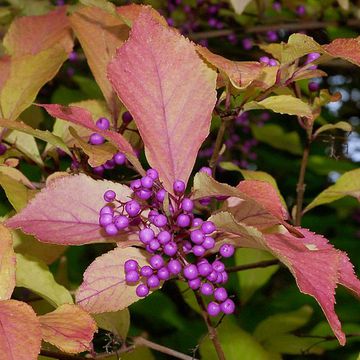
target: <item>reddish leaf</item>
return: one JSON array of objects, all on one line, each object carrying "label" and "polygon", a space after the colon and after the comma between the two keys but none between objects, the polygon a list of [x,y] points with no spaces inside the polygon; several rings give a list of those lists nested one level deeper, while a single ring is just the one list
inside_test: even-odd
[{"label": "reddish leaf", "polygon": [[360,66],[360,41],[357,39],[345,38],[347,39],[337,39],[327,45],[323,46],[327,53],[334,57],[339,57],[345,59],[350,62],[354,63],[356,65]]},{"label": "reddish leaf", "polygon": [[199,148],[209,132],[212,111],[216,100],[215,85],[216,73],[205,65],[199,58],[192,44],[172,29],[163,26],[156,21],[149,10],[144,10],[134,23],[129,39],[118,51],[114,59],[108,67],[108,76],[119,97],[129,110],[133,116],[145,145],[146,155],[151,166],[157,169],[166,189],[172,192],[172,184],[175,179],[180,179],[187,182],[195,161]]},{"label": "reddish leaf", "polygon": [[3,301],[0,301],[0,349],[1,359],[6,360],[36,360],[40,351],[41,339],[40,323],[31,307],[23,302],[12,300],[7,300]]},{"label": "reddish leaf", "polygon": [[3,56],[1,57],[0,58],[0,89],[2,89],[6,81],[9,76],[11,67],[11,57],[9,56]]},{"label": "reddish leaf", "polygon": [[90,68],[98,84],[102,91],[110,109],[116,118],[119,110],[119,101],[106,76],[106,69],[109,62],[114,55],[117,48],[121,46],[128,37],[129,32],[129,28],[120,18],[113,15],[96,7],[84,7],[73,13],[70,19],[72,27],[83,49]]},{"label": "reddish leaf", "polygon": [[104,131],[100,131],[95,124],[91,114],[88,110],[79,107],[73,106],[65,106],[54,104],[39,104],[39,106],[45,108],[50,115],[54,117],[59,118],[84,127],[93,131],[99,133],[112,143],[117,146],[119,150],[125,153],[128,159],[141,174],[145,172],[144,171],[138,159],[137,158],[133,149],[127,140],[120,134],[114,131],[108,130]]},{"label": "reddish leaf", "polygon": [[93,335],[97,328],[95,322],[89,314],[76,305],[66,304],[61,306],[54,311],[39,317],[41,327],[41,331],[43,340],[57,347],[61,350],[68,353],[77,353],[91,349],[91,343]]},{"label": "reddish leaf", "polygon": [[61,7],[45,15],[35,16],[29,16],[17,18],[13,21],[4,39],[4,45],[10,54],[17,57],[20,56],[39,53],[41,51],[60,44],[68,53],[72,50],[73,42],[69,22],[66,15],[66,7]]},{"label": "reddish leaf", "polygon": [[198,45],[196,48],[197,52],[207,61],[214,66],[219,70],[222,76],[228,77],[234,87],[243,89],[249,85],[259,76],[263,67],[259,62],[247,62],[243,61],[239,62],[229,60],[219,55],[217,55],[211,52],[206,48]]},{"label": "reddish leaf", "polygon": [[127,248],[125,249],[117,248],[96,259],[87,269],[84,274],[84,280],[76,294],[76,302],[87,311],[91,313],[98,313],[122,310],[130,305],[140,299],[135,292],[136,286],[127,285],[125,281],[124,266],[125,261],[129,259],[136,259],[141,267],[147,263],[144,253],[137,249],[133,248]]},{"label": "reddish leaf", "polygon": [[4,300],[10,298],[15,286],[16,281],[15,276],[16,263],[16,259],[13,247],[12,237],[10,231],[1,224],[0,225],[0,300]]},{"label": "reddish leaf", "polygon": [[106,204],[103,198],[104,192],[109,189],[113,189],[122,201],[128,200],[132,191],[127,186],[107,181],[97,181],[82,174],[81,175],[61,177],[50,182],[49,185],[36,195],[34,199],[19,213],[6,221],[6,225],[12,228],[21,228],[23,232],[36,236],[40,241],[62,245],[67,244],[77,245],[98,242],[126,240],[128,235],[120,232],[118,236],[109,238],[98,223],[100,208]]},{"label": "reddish leaf", "polygon": [[138,18],[141,13],[142,12],[146,9],[150,12],[153,18],[161,24],[165,26],[167,26],[168,25],[166,19],[158,12],[153,8],[149,6],[136,4],[128,4],[130,5],[121,6],[116,9],[119,14],[133,22]]}]

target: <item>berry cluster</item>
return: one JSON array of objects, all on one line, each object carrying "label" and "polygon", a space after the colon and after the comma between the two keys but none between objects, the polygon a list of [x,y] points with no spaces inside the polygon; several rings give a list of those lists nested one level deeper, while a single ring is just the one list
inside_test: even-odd
[{"label": "berry cluster", "polygon": [[[110,170],[114,169],[118,165],[124,165],[126,162],[126,156],[121,152],[117,152],[113,157],[113,158],[107,161],[102,165],[93,168],[93,172],[101,177],[103,175],[105,170]],[[93,145],[100,145],[105,142],[105,138],[98,133],[92,133],[89,138],[89,143]],[[101,117],[96,121],[96,125],[99,130],[109,130],[110,126],[110,122],[106,117]]]},{"label": "berry cluster", "polygon": [[[136,286],[136,294],[140,297],[146,297],[150,292],[161,286],[164,281],[174,277],[179,278],[187,282],[190,288],[206,296],[213,295],[214,299],[209,302],[207,309],[210,315],[215,316],[222,312],[229,315],[235,311],[235,304],[228,296],[226,290],[222,285],[226,283],[228,279],[224,264],[220,259],[231,257],[235,250],[231,244],[222,244],[217,255],[209,254],[210,251],[214,252],[216,226],[210,221],[205,221],[194,215],[194,202],[184,195],[186,187],[184,181],[178,180],[173,183],[173,194],[167,193],[159,180],[158,174],[155,169],[149,169],[144,177],[132,181],[130,186],[133,191],[132,198],[125,202],[120,201],[113,190],[107,190],[104,194],[104,199],[107,203],[100,211],[99,223],[108,235],[114,235],[123,230],[130,230],[128,226],[137,227],[139,240],[151,256],[148,265],[140,266],[136,260],[130,259],[126,261],[124,265],[125,277],[127,284]],[[206,257],[216,257],[211,261]]]},{"label": "berry cluster", "polygon": [[0,156],[5,154],[7,150],[7,147],[5,146],[6,145],[0,142]]}]

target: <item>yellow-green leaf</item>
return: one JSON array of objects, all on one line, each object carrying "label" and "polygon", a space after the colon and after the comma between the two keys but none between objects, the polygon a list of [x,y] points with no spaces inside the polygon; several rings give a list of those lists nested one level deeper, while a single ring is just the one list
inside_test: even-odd
[{"label": "yellow-green leaf", "polygon": [[39,261],[34,258],[20,254],[16,254],[17,265],[16,263],[16,286],[26,288],[37,294],[46,300],[55,307],[57,307],[63,304],[72,304],[73,300],[69,291],[64,287],[60,285],[55,281],[54,277],[44,262]]},{"label": "yellow-green leaf", "polygon": [[305,208],[304,213],[312,209],[317,206],[329,203],[340,199],[345,196],[351,196],[355,198],[360,201],[360,169],[356,169],[345,173],[339,178],[335,184],[329,187],[322,192]]},{"label": "yellow-green leaf", "polygon": [[110,312],[98,314],[93,315],[99,328],[109,331],[118,337],[125,342],[129,329],[130,325],[130,315],[129,311],[126,307],[125,309],[115,312]]},{"label": "yellow-green leaf", "polygon": [[261,101],[253,101],[245,104],[244,109],[246,111],[256,109],[266,109],[271,110],[277,113],[309,117],[313,116],[312,115],[311,107],[303,101],[297,98],[290,95],[279,95],[277,96],[271,96]]},{"label": "yellow-green leaf", "polygon": [[318,129],[315,132],[313,136],[314,138],[318,136],[321,133],[326,131],[338,129],[342,130],[346,132],[350,132],[352,131],[352,127],[349,123],[344,121],[341,121],[334,124],[326,124],[322,126]]}]

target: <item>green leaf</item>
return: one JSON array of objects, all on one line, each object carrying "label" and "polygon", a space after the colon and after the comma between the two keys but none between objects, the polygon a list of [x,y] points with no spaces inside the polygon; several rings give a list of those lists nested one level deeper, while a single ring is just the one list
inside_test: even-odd
[{"label": "green leaf", "polygon": [[125,342],[129,330],[130,324],[130,314],[127,308],[116,312],[110,312],[98,314],[93,314],[94,319],[95,319],[98,326],[103,329],[111,332]]},{"label": "green leaf", "polygon": [[[225,317],[217,329],[218,331],[219,339],[227,360],[250,360],[270,360],[269,353],[249,334],[234,324],[234,323],[230,317]],[[200,343],[200,353],[202,358],[208,360],[214,360],[218,359],[212,343],[208,336]]]},{"label": "green leaf", "polygon": [[25,256],[21,254],[17,254],[16,257],[17,260],[16,265],[16,286],[26,288],[37,294],[46,300],[55,307],[57,307],[63,304],[72,304],[73,300],[70,293],[67,289],[56,282],[52,274],[44,263],[29,256]]},{"label": "green leaf", "polygon": [[15,180],[11,177],[1,172],[0,173],[0,185],[4,190],[7,197],[9,201],[16,211],[18,212],[25,207],[33,195],[32,191],[30,190],[24,185],[20,182]]},{"label": "green leaf", "polygon": [[252,110],[257,109],[266,109],[271,110],[277,113],[284,114],[294,115],[308,117],[310,118],[312,115],[312,111],[310,106],[302,100],[297,98],[290,95],[278,95],[276,96],[271,96],[261,101],[252,101],[244,105],[244,111]]},{"label": "green leaf", "polygon": [[271,316],[262,321],[256,328],[254,332],[254,336],[258,341],[263,342],[267,341],[272,338],[282,334],[288,333],[296,330],[302,327],[308,323],[313,313],[312,308],[308,306],[304,306],[297,310],[287,313],[282,313]]},{"label": "green leaf", "polygon": [[194,294],[194,293],[189,287],[186,282],[179,280],[180,281],[176,281],[176,283],[182,295],[185,302],[195,311],[200,314],[201,314],[201,310]]},{"label": "green leaf", "polygon": [[17,121],[13,121],[2,119],[0,119],[0,127],[4,127],[9,129],[16,130],[31,135],[35,137],[51,144],[61,149],[68,154],[71,155],[71,153],[67,146],[62,139],[48,131],[42,131],[31,127],[22,122]]},{"label": "green leaf", "polygon": [[309,156],[308,168],[315,173],[321,175],[328,175],[331,171],[335,171],[341,173],[341,174],[345,172],[350,171],[357,168],[356,164],[349,161],[342,160],[340,161],[333,158],[317,155]]},{"label": "green leaf", "polygon": [[339,178],[335,184],[329,187],[319,194],[304,210],[304,213],[312,209],[317,206],[333,202],[345,196],[351,196],[355,198],[360,201],[360,169],[356,169],[345,173]]},{"label": "green leaf", "polygon": [[334,124],[327,124],[322,126],[318,129],[317,129],[313,135],[313,138],[316,138],[320,133],[325,132],[331,130],[339,129],[344,131],[347,132],[351,132],[352,130],[352,126],[348,123],[344,121],[341,121]]},{"label": "green leaf", "polygon": [[302,155],[302,147],[300,139],[298,133],[294,131],[290,132],[285,132],[281,126],[273,124],[269,124],[261,127],[253,126],[251,127],[254,137],[258,140],[272,146],[272,147],[289,152],[295,155]]},{"label": "green leaf", "polygon": [[[137,347],[134,351],[127,353],[121,355],[121,360],[155,360],[155,358],[150,349],[146,347]],[[108,360],[118,360],[118,356],[113,356],[115,357],[108,358]]]},{"label": "green leaf", "polygon": [[[255,291],[267,283],[273,274],[279,269],[279,264],[274,266],[264,268],[252,269],[237,272],[237,277],[239,282],[240,290],[240,298],[244,304],[246,302],[251,298]],[[236,251],[235,256],[235,265],[242,265],[268,260],[275,259],[269,252],[261,250],[255,249],[245,248],[241,248]]]}]

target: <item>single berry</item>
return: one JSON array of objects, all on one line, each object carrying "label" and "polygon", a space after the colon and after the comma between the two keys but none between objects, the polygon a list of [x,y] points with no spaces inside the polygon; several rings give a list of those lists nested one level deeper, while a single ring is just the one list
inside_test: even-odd
[{"label": "single berry", "polygon": [[320,53],[314,52],[312,53],[310,53],[307,55],[306,64],[310,63],[316,60],[321,56]]},{"label": "single berry", "polygon": [[192,222],[192,226],[195,227],[199,227],[203,222],[204,221],[200,218],[194,218]]},{"label": "single berry", "polygon": [[141,208],[140,204],[136,201],[135,200],[131,200],[125,204],[125,209],[129,216],[133,217],[137,216],[140,212]]},{"label": "single berry", "polygon": [[235,249],[233,245],[229,244],[222,244],[219,250],[220,255],[226,258],[232,257],[235,251]]},{"label": "single berry", "polygon": [[215,271],[220,273],[221,272],[225,270],[225,264],[218,260],[215,260],[212,264],[212,266]]},{"label": "single berry", "polygon": [[150,266],[146,265],[142,267],[141,266],[140,273],[141,275],[145,277],[149,277],[149,276],[153,275],[153,270]]},{"label": "single berry", "polygon": [[198,257],[200,257],[204,255],[206,251],[205,248],[200,245],[195,245],[192,250],[194,255]]},{"label": "single berry", "polygon": [[198,271],[201,276],[206,277],[211,274],[211,273],[213,270],[212,265],[207,262],[205,262],[198,265]]},{"label": "single berry", "polygon": [[205,197],[201,199],[199,199],[199,203],[204,206],[208,206],[211,202],[211,197]]},{"label": "single berry", "polygon": [[104,213],[106,214],[100,215],[99,222],[99,224],[103,227],[107,226],[108,225],[113,223],[113,216],[112,214],[108,214]]},{"label": "single berry", "polygon": [[159,176],[157,171],[154,169],[149,169],[146,171],[146,175],[153,179],[155,181],[157,180]]},{"label": "single berry", "polygon": [[311,92],[315,92],[319,91],[320,85],[316,82],[309,82],[308,87],[309,91]]},{"label": "single berry", "polygon": [[188,282],[189,287],[193,290],[198,290],[200,288],[201,284],[201,280],[198,278],[194,278],[196,279],[190,280]]},{"label": "single berry", "polygon": [[156,198],[159,202],[163,202],[165,198],[166,194],[166,191],[164,189],[160,189],[156,194]]},{"label": "single berry", "polygon": [[206,282],[202,284],[200,290],[203,295],[208,296],[212,295],[214,290],[213,285],[209,283]]},{"label": "single berry", "polygon": [[[104,166],[100,165],[100,166],[95,167],[92,169],[94,174],[95,174],[99,176],[103,176],[105,170]],[[1,156],[1,152],[0,150],[0,154]]]},{"label": "single berry", "polygon": [[151,189],[153,185],[154,181],[150,176],[145,176],[141,178],[141,184],[144,188]]},{"label": "single berry", "polygon": [[184,193],[186,185],[185,184],[182,180],[177,180],[175,181],[174,181],[173,185],[173,189],[175,193],[176,194],[180,195]]},{"label": "single berry", "polygon": [[270,59],[269,62],[268,66],[269,65],[270,66],[277,66],[278,64],[276,60],[274,59]]},{"label": "single berry", "polygon": [[157,275],[160,280],[168,280],[170,276],[170,273],[168,269],[166,268],[168,267],[163,267],[158,270]]},{"label": "single berry", "polygon": [[110,202],[114,201],[116,197],[116,193],[112,190],[107,190],[104,194],[103,198],[104,198],[105,201]]},{"label": "single berry", "polygon": [[160,281],[158,277],[155,275],[151,275],[147,280],[147,284],[150,289],[155,288],[156,288],[160,285]]},{"label": "single berry", "polygon": [[267,36],[267,40],[270,42],[276,42],[278,40],[278,36],[276,32],[269,30],[271,31],[267,31],[266,36]]},{"label": "single berry", "polygon": [[137,271],[133,270],[129,271],[125,274],[125,279],[127,283],[135,283],[139,281],[139,275]]},{"label": "single berry", "polygon": [[196,265],[192,264],[185,266],[185,267],[183,271],[184,277],[189,280],[192,280],[198,277],[199,274]]},{"label": "single berry", "polygon": [[138,262],[134,260],[127,260],[124,265],[125,272],[133,271],[138,269]]},{"label": "single berry", "polygon": [[226,289],[222,287],[215,289],[214,293],[214,297],[218,302],[222,302],[225,301],[228,297],[228,295]]},{"label": "single berry", "polygon": [[114,212],[113,208],[111,206],[107,205],[103,207],[100,211],[100,215],[107,214],[113,214]]},{"label": "single berry", "polygon": [[90,144],[95,145],[100,145],[104,143],[105,141],[104,137],[101,135],[97,133],[93,133],[92,135],[91,133],[89,140]]},{"label": "single berry", "polygon": [[171,257],[175,255],[178,249],[177,244],[174,242],[170,242],[166,244],[165,244],[163,248],[165,254]]},{"label": "single berry", "polygon": [[131,180],[130,187],[133,191],[135,191],[141,188],[142,184],[141,185],[141,181],[140,179],[136,179],[132,181]]},{"label": "single berry", "polygon": [[126,124],[130,123],[133,119],[132,114],[131,116],[130,112],[126,111],[122,114],[122,119],[125,124]]},{"label": "single berry", "polygon": [[114,169],[116,164],[115,163],[113,159],[109,159],[111,160],[107,160],[103,165],[103,166],[106,170],[110,170]]},{"label": "single berry", "polygon": [[259,61],[264,64],[268,65],[270,60],[269,57],[265,56],[261,56],[263,57],[260,57]]},{"label": "single berry", "polygon": [[174,275],[178,275],[181,271],[182,267],[181,263],[177,260],[175,259],[173,259],[168,262],[167,267],[170,273]]},{"label": "single berry", "polygon": [[242,43],[243,48],[246,50],[251,50],[253,47],[253,40],[250,38],[244,38],[241,43]]},{"label": "single berry", "polygon": [[150,265],[155,269],[159,269],[164,266],[164,262],[163,258],[159,255],[155,255],[150,258]]},{"label": "single berry", "polygon": [[99,118],[96,122],[96,126],[99,128],[97,129],[104,130],[108,130],[110,127],[110,123],[108,119],[103,117]]},{"label": "single berry", "polygon": [[205,238],[203,233],[202,231],[198,229],[199,230],[195,230],[190,233],[190,237],[193,243],[199,245],[203,243]]},{"label": "single berry", "polygon": [[127,217],[123,215],[119,215],[114,218],[114,223],[118,230],[122,230],[129,226],[129,221],[128,217]]},{"label": "single berry", "polygon": [[207,281],[208,280],[211,282],[215,282],[217,280],[218,274],[216,271],[212,271],[207,277]]},{"label": "single berry", "polygon": [[226,314],[230,314],[234,313],[235,309],[235,305],[233,301],[230,299],[228,299],[224,301],[224,302],[220,304],[220,308],[223,313]]},{"label": "single berry", "polygon": [[216,229],[216,227],[214,223],[210,221],[206,221],[201,225],[201,229],[204,234],[209,234],[213,233]]},{"label": "single berry", "polygon": [[126,161],[126,156],[121,152],[119,152],[114,155],[113,160],[117,165],[124,165]]},{"label": "single berry", "polygon": [[217,303],[213,301],[209,303],[207,307],[207,311],[210,316],[217,316],[220,312],[220,305]]},{"label": "single berry", "polygon": [[156,225],[158,227],[162,227],[166,225],[167,223],[167,219],[165,215],[160,214],[155,217],[154,217],[153,221],[154,225]]},{"label": "single berry", "polygon": [[144,200],[149,200],[152,195],[152,191],[148,189],[141,189],[136,191],[136,195],[141,199]]},{"label": "single berry", "polygon": [[205,239],[202,244],[203,247],[207,250],[213,249],[215,245],[215,240],[211,237],[207,236],[209,237],[205,237]]},{"label": "single berry", "polygon": [[190,216],[185,214],[181,214],[177,217],[176,222],[176,224],[180,227],[184,228],[190,226],[191,220]]},{"label": "single berry", "polygon": [[118,231],[117,227],[113,224],[108,224],[107,226],[106,224],[105,231],[108,235],[113,236],[117,234],[118,232]]},{"label": "single berry", "polygon": [[149,228],[143,228],[139,233],[139,238],[142,243],[147,244],[148,244],[154,239],[155,235],[153,230]]},{"label": "single berry", "polygon": [[149,293],[149,289],[145,284],[141,284],[139,285],[138,285],[136,289],[136,293],[138,297],[146,297]]},{"label": "single berry", "polygon": [[210,167],[203,167],[198,171],[204,173],[210,176],[212,176],[212,171]]},{"label": "single berry", "polygon": [[296,14],[299,16],[304,16],[306,14],[306,10],[305,6],[301,5],[297,6],[296,10]]},{"label": "single berry", "polygon": [[149,248],[153,251],[155,251],[159,249],[161,245],[160,244],[158,240],[156,239],[152,239],[154,240],[151,240],[149,244]]},{"label": "single berry", "polygon": [[188,198],[184,198],[181,203],[181,209],[185,211],[190,212],[193,210],[194,206],[193,202],[192,200]]},{"label": "single berry", "polygon": [[160,244],[163,245],[164,245],[170,242],[171,238],[171,234],[167,231],[161,231],[157,236],[157,238]]}]

